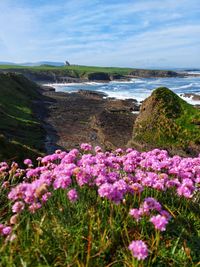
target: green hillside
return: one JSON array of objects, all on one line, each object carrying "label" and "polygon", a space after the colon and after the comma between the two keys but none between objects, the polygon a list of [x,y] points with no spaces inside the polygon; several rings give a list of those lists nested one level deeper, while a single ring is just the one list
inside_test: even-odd
[{"label": "green hillside", "polygon": [[33,113],[33,101],[40,97],[37,85],[31,82],[21,75],[18,75],[9,73],[7,74],[0,74],[0,160],[13,159],[18,159],[23,157],[20,155],[27,151],[27,157],[38,154],[37,150],[38,151],[43,150],[44,133],[39,122],[36,118]]},{"label": "green hillside", "polygon": [[55,81],[56,78],[67,77],[90,80],[110,80],[124,78],[128,78],[130,75],[134,77],[175,77],[179,75],[178,73],[172,71],[162,70],[150,70],[130,68],[107,67],[87,66],[76,65],[64,66],[40,65],[42,66],[30,66],[8,65],[0,65],[0,71],[4,71],[15,72],[21,73],[31,80],[37,81],[46,80],[44,79]]},{"label": "green hillside", "polygon": [[145,143],[149,144],[153,146],[157,146],[169,148],[179,148],[187,151],[190,147],[194,149],[199,147],[200,143],[200,111],[192,106],[183,100],[178,96],[167,88],[162,87],[156,89],[149,98],[146,99],[142,104],[140,113],[136,121],[134,128],[134,132],[133,141],[136,141],[140,143]]}]

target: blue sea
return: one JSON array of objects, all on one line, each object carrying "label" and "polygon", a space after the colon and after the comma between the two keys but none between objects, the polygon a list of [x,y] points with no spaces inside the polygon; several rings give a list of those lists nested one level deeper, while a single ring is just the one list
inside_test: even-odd
[{"label": "blue sea", "polygon": [[153,90],[158,87],[163,86],[167,87],[180,96],[188,102],[192,104],[200,104],[200,100],[195,101],[190,98],[186,98],[180,95],[187,93],[194,93],[200,95],[200,77],[195,77],[189,76],[184,78],[135,78],[128,81],[114,81],[103,83],[89,82],[85,83],[59,84],[51,84],[57,91],[68,92],[75,92],[81,89],[96,91],[104,92],[109,97],[113,97],[119,99],[126,99],[131,98],[139,100],[137,101],[142,101],[149,96],[150,96]]}]

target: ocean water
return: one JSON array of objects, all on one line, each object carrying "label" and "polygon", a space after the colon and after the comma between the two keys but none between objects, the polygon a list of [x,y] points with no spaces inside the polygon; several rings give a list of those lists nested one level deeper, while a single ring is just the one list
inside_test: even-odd
[{"label": "ocean water", "polygon": [[[193,77],[189,76],[191,77],[181,78],[141,78],[133,79],[130,81],[118,82],[120,81],[113,81],[105,83],[98,83],[94,82],[70,84],[51,84],[57,91],[68,92],[75,92],[81,89],[96,91],[104,92],[109,97],[113,97],[119,99],[126,99],[131,98],[139,100],[137,101],[142,101],[149,96],[150,96],[153,90],[158,87],[163,86],[167,87],[180,96],[181,94],[188,93],[194,93],[200,95],[200,77]],[[195,101],[190,98],[186,98],[182,97],[184,99],[188,102],[192,104],[200,104],[200,100]]]}]

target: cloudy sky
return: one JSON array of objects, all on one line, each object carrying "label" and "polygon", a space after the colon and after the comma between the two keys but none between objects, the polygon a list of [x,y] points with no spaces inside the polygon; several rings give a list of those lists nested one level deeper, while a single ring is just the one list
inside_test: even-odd
[{"label": "cloudy sky", "polygon": [[43,60],[54,61],[61,61],[68,60],[72,63],[86,65],[141,67],[200,67],[200,0],[0,0],[0,61],[25,62],[34,62]]}]

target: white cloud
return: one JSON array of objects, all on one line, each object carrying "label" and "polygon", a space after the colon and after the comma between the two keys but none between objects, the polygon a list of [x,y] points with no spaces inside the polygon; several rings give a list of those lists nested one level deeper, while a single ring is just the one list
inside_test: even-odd
[{"label": "white cloud", "polygon": [[36,1],[30,6],[26,0],[0,0],[0,24],[2,25],[0,29],[0,60],[18,61],[59,60],[63,61],[66,57],[77,64],[108,65],[119,65],[130,66],[136,64],[144,65],[148,62],[155,64],[162,64],[161,60],[177,65],[189,62],[193,62],[200,65],[197,61],[197,52],[200,48],[198,37],[200,33],[200,19],[197,15],[200,10],[199,0],[183,0],[179,1],[169,0],[149,0],[131,1],[127,0],[123,1],[72,0],[42,1],[40,5],[36,5]]}]

